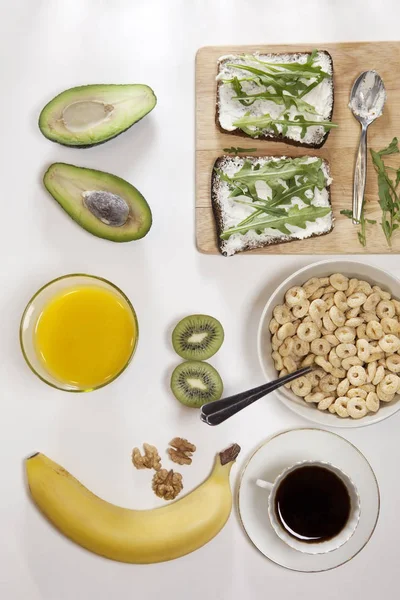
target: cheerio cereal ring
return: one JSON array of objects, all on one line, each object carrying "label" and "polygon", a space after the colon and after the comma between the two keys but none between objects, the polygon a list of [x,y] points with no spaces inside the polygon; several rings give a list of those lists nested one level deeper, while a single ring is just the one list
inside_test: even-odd
[{"label": "cheerio cereal ring", "polygon": [[287,356],[283,358],[283,365],[287,370],[290,374],[291,373],[297,370],[297,365],[295,361],[292,357],[288,356]]},{"label": "cheerio cereal ring", "polygon": [[311,342],[316,339],[321,335],[320,331],[317,325],[313,322],[309,322],[305,323],[304,322],[299,325],[297,331],[297,335],[300,339],[304,341]]},{"label": "cheerio cereal ring", "polygon": [[274,361],[275,369],[278,371],[282,370],[284,366],[283,361],[281,355],[277,352],[273,352],[271,356]]},{"label": "cheerio cereal ring", "polygon": [[386,363],[387,369],[396,374],[400,372],[400,355],[398,354],[393,354],[389,356],[388,356],[386,360]]},{"label": "cheerio cereal ring", "polygon": [[308,395],[311,391],[312,387],[311,388],[311,383],[307,378],[303,376],[304,377],[300,377],[292,382],[292,384],[291,388],[294,394],[295,394],[300,397],[304,397]]},{"label": "cheerio cereal ring", "polygon": [[278,351],[280,355],[284,357],[293,354],[294,344],[293,338],[291,337],[287,337],[279,348]]},{"label": "cheerio cereal ring", "polygon": [[336,305],[333,305],[329,310],[329,316],[333,323],[338,327],[342,327],[344,324],[346,320],[346,316],[345,316],[344,312],[340,311]]},{"label": "cheerio cereal ring", "polygon": [[356,335],[355,329],[345,326],[341,326],[343,327],[338,327],[335,332],[335,335],[341,343],[350,343],[354,342]]},{"label": "cheerio cereal ring", "polygon": [[325,396],[323,392],[314,392],[307,394],[304,398],[304,400],[308,403],[318,403],[323,400]]},{"label": "cheerio cereal ring", "polygon": [[295,328],[293,324],[289,322],[282,325],[281,326],[277,332],[277,338],[282,341],[289,337],[293,336],[295,333]]},{"label": "cheerio cereal ring", "polygon": [[305,299],[305,300],[298,304],[292,307],[292,312],[293,316],[297,318],[301,318],[305,317],[308,313],[309,308],[310,304],[309,300]]},{"label": "cheerio cereal ring", "polygon": [[317,338],[311,342],[311,352],[315,354],[315,355],[326,356],[330,351],[331,347],[328,341],[324,338]]},{"label": "cheerio cereal ring", "polygon": [[351,278],[349,281],[347,290],[344,292],[346,292],[346,296],[349,296],[353,294],[357,289],[359,284],[359,280],[355,278]]},{"label": "cheerio cereal ring", "polygon": [[374,392],[369,392],[366,399],[366,405],[368,410],[372,412],[376,412],[379,410],[380,406],[380,402],[378,397],[376,393]]},{"label": "cheerio cereal ring", "polygon": [[381,387],[381,383],[377,385],[376,390],[377,395],[380,401],[385,402],[390,402],[394,399],[395,395],[396,394],[387,394],[383,391]]},{"label": "cheerio cereal ring", "polygon": [[349,414],[347,410],[347,406],[349,399],[346,397],[338,397],[335,401],[334,405],[335,407],[335,411],[340,417],[345,418],[349,416]]},{"label": "cheerio cereal ring", "polygon": [[309,298],[315,291],[321,287],[320,280],[317,278],[310,278],[303,286],[303,288],[306,294],[307,298]]},{"label": "cheerio cereal ring", "polygon": [[335,325],[327,312],[323,315],[322,320],[324,329],[331,333],[333,333],[335,330],[337,326]]},{"label": "cheerio cereal ring", "polygon": [[374,292],[370,295],[369,295],[363,305],[363,310],[366,312],[375,312],[377,306],[381,300],[380,296],[378,293]]},{"label": "cheerio cereal ring", "polygon": [[379,384],[383,393],[388,395],[392,395],[396,393],[398,389],[400,383],[400,379],[395,373],[390,373],[385,376],[383,380]]},{"label": "cheerio cereal ring", "polygon": [[331,363],[333,367],[340,368],[341,366],[341,360],[338,356],[336,352],[336,348],[332,348],[330,352],[329,353],[328,359],[330,363]]},{"label": "cheerio cereal ring", "polygon": [[315,363],[321,367],[328,373],[332,373],[333,368],[334,368],[324,357],[320,356],[316,356],[315,361]]},{"label": "cheerio cereal ring", "polygon": [[357,388],[353,388],[349,389],[346,395],[349,398],[359,397],[360,398],[366,399],[367,395],[367,391],[362,389],[361,387],[355,387]]},{"label": "cheerio cereal ring", "polygon": [[363,417],[368,413],[366,403],[364,399],[355,397],[350,399],[347,404],[347,411],[350,417],[354,419],[358,419]]},{"label": "cheerio cereal ring", "polygon": [[376,386],[381,383],[385,376],[385,370],[383,366],[378,366],[376,370],[376,372],[373,379],[372,379],[371,383]]},{"label": "cheerio cereal ring", "polygon": [[287,304],[287,305],[291,307],[299,304],[305,300],[306,300],[306,295],[305,291],[302,287],[298,286],[295,286],[286,291],[285,300]]},{"label": "cheerio cereal ring", "polygon": [[381,300],[378,304],[376,308],[376,313],[379,318],[390,317],[390,318],[394,317],[395,313],[395,307],[393,303],[389,300]]},{"label": "cheerio cereal ring", "polygon": [[329,409],[330,406],[334,403],[335,399],[335,397],[333,396],[328,396],[324,398],[318,403],[317,409],[323,411]]},{"label": "cheerio cereal ring", "polygon": [[274,317],[270,320],[269,326],[269,330],[272,335],[275,334],[278,330],[280,326],[279,324]]},{"label": "cheerio cereal ring", "polygon": [[336,390],[339,397],[347,396],[346,395],[350,387],[350,383],[348,379],[346,378],[342,380],[338,383],[337,390]]},{"label": "cheerio cereal ring", "polygon": [[353,366],[361,366],[363,365],[363,361],[357,356],[352,356],[347,358],[343,359],[341,364],[342,368],[346,370],[347,371]]},{"label": "cheerio cereal ring", "polygon": [[350,319],[358,317],[361,311],[361,307],[359,306],[357,307],[355,307],[351,308],[345,312],[346,319]]},{"label": "cheerio cereal ring", "polygon": [[320,384],[319,384],[322,391],[322,392],[326,393],[330,393],[335,392],[339,383],[339,379],[335,377],[331,374],[327,374],[326,376],[321,379]]},{"label": "cheerio cereal ring", "polygon": [[315,360],[315,355],[311,353],[309,354],[307,354],[301,363],[301,367],[304,367],[311,366],[314,364]]},{"label": "cheerio cereal ring", "polygon": [[355,291],[360,292],[362,292],[367,295],[367,296],[371,294],[373,290],[372,289],[371,285],[366,281],[364,280],[360,280],[355,290]]},{"label": "cheerio cereal ring", "polygon": [[381,326],[380,322],[379,322],[375,320],[372,320],[367,323],[366,329],[366,333],[370,338],[374,340],[378,340],[384,335],[382,326]]},{"label": "cheerio cereal ring", "polygon": [[328,410],[331,414],[336,414],[336,409],[334,401],[329,407]]},{"label": "cheerio cereal ring", "polygon": [[386,334],[381,338],[379,340],[379,345],[383,352],[389,353],[393,353],[397,352],[400,348],[400,339],[396,335],[390,334]]},{"label": "cheerio cereal ring", "polygon": [[331,346],[336,347],[340,342],[337,338],[333,333],[329,334],[325,334],[324,337],[327,340]]},{"label": "cheerio cereal ring", "polygon": [[273,315],[277,322],[281,325],[282,325],[291,321],[292,317],[292,316],[288,307],[284,305],[277,305],[273,310]]},{"label": "cheerio cereal ring", "polygon": [[347,311],[349,307],[347,303],[347,299],[346,294],[342,291],[337,291],[334,295],[334,303],[341,312],[343,312]]},{"label": "cheerio cereal ring", "polygon": [[340,343],[336,348],[336,352],[338,357],[341,359],[347,358],[351,356],[355,356],[357,354],[357,350],[356,346],[352,343]]},{"label": "cheerio cereal ring", "polygon": [[354,308],[363,305],[367,298],[366,294],[362,292],[354,292],[351,296],[347,297],[347,303],[350,308]]},{"label": "cheerio cereal ring", "polygon": [[360,386],[366,383],[367,383],[367,375],[365,369],[361,366],[351,366],[347,373],[347,377],[352,385],[356,386]]},{"label": "cheerio cereal ring", "polygon": [[339,273],[334,273],[336,274],[332,274],[329,278],[330,285],[336,289],[336,290],[343,291],[347,290],[349,285],[349,279],[345,276],[344,275]]},{"label": "cheerio cereal ring", "polygon": [[321,299],[317,299],[312,301],[309,307],[309,314],[314,322],[319,323],[322,321],[322,316],[326,313],[327,307],[326,303]]},{"label": "cheerio cereal ring", "polygon": [[372,287],[373,291],[377,292],[382,300],[389,300],[391,299],[391,295],[389,292],[382,290],[379,286],[375,285]]},{"label": "cheerio cereal ring", "polygon": [[381,323],[383,330],[385,334],[389,334],[398,335],[400,332],[400,325],[397,319],[398,318],[396,318],[385,317],[381,319]]},{"label": "cheerio cereal ring", "polygon": [[310,349],[310,343],[304,340],[301,340],[297,335],[292,338],[293,340],[293,354],[298,357],[303,357],[307,355],[309,353]]},{"label": "cheerio cereal ring", "polygon": [[357,355],[362,361],[366,361],[370,356],[370,347],[368,341],[364,339],[358,339],[356,343],[357,351]]}]

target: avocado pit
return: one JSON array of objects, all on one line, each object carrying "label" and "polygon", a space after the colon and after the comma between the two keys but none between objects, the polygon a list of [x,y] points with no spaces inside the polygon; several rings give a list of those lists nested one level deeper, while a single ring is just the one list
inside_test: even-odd
[{"label": "avocado pit", "polygon": [[123,226],[127,222],[129,215],[129,207],[126,201],[120,196],[107,191],[96,190],[94,191],[86,191],[82,194],[84,204],[93,215],[103,223],[110,226],[119,227]]},{"label": "avocado pit", "polygon": [[72,133],[77,132],[82,132],[98,126],[108,119],[112,114],[114,110],[114,106],[100,101],[92,100],[85,100],[71,103],[65,107],[62,113],[62,121],[66,129]]}]

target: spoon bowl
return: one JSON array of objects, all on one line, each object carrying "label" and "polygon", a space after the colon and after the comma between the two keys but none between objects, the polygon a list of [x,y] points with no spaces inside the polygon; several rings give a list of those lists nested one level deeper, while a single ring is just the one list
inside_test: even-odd
[{"label": "spoon bowl", "polygon": [[386,99],[386,92],[382,79],[376,71],[372,70],[361,73],[354,83],[351,91],[349,106],[354,116],[359,122],[361,126],[361,135],[357,154],[354,177],[353,192],[353,224],[359,224],[362,217],[362,211],[364,200],[367,166],[367,128],[375,119],[381,116]]}]

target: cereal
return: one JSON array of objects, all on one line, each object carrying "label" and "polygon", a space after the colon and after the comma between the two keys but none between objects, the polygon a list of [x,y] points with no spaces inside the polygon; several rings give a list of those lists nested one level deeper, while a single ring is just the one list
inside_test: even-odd
[{"label": "cereal", "polygon": [[348,401],[346,409],[348,413],[351,418],[358,419],[364,417],[368,412],[365,400],[361,398],[352,398]]},{"label": "cereal", "polygon": [[374,340],[379,340],[383,335],[383,329],[380,323],[376,320],[372,320],[367,323],[366,332],[369,337]]},{"label": "cereal", "polygon": [[281,325],[282,325],[291,321],[291,315],[290,311],[288,307],[284,305],[279,305],[275,307],[273,311],[273,315],[277,322]]},{"label": "cereal", "polygon": [[298,328],[297,335],[301,340],[305,341],[310,342],[320,337],[320,331],[316,323],[312,322],[308,323],[301,323]]},{"label": "cereal", "polygon": [[317,338],[311,342],[311,352],[316,355],[319,356],[326,356],[330,351],[331,347],[328,341],[324,338]]},{"label": "cereal", "polygon": [[304,398],[306,402],[311,403],[317,403],[321,402],[324,398],[325,397],[323,392],[316,392],[308,394],[304,397]]},{"label": "cereal", "polygon": [[295,317],[300,319],[308,314],[310,303],[308,299],[306,299],[292,307],[292,313]]},{"label": "cereal", "polygon": [[290,337],[287,337],[279,348],[278,351],[279,354],[284,357],[291,355],[294,351],[294,338]]},{"label": "cereal", "polygon": [[364,303],[367,298],[366,294],[358,291],[353,294],[347,298],[347,303],[350,308],[353,308],[358,307],[364,304]]},{"label": "cereal", "polygon": [[347,302],[347,298],[343,291],[337,291],[334,295],[334,303],[338,309],[342,312],[343,312],[347,311],[349,307]]},{"label": "cereal", "polygon": [[400,332],[400,326],[398,320],[394,318],[388,317],[383,317],[381,321],[381,323],[384,333],[387,334],[398,335]]},{"label": "cereal", "polygon": [[367,340],[362,339],[358,339],[356,343],[357,352],[357,356],[359,357],[361,361],[365,362],[370,356],[371,353],[370,346]]},{"label": "cereal", "polygon": [[317,409],[323,411],[329,409],[331,405],[335,402],[335,397],[333,396],[328,396],[324,398],[318,403]]},{"label": "cereal", "polygon": [[394,373],[399,373],[400,371],[400,355],[396,354],[394,354],[386,358],[386,366],[388,370]]},{"label": "cereal", "polygon": [[390,353],[395,353],[400,347],[400,339],[396,336],[392,334],[385,334],[379,341],[379,345],[383,352]]},{"label": "cereal", "polygon": [[336,305],[333,305],[329,310],[329,316],[332,321],[336,326],[336,327],[340,327],[344,325],[346,318],[344,312],[340,311]]},{"label": "cereal", "polygon": [[367,391],[362,389],[361,387],[357,387],[353,388],[350,388],[346,394],[347,397],[350,398],[358,397],[361,398],[366,399],[367,395]]},{"label": "cereal", "polygon": [[381,300],[377,306],[376,309],[376,313],[379,318],[389,317],[390,318],[394,317],[395,313],[395,308],[394,303],[389,300]]},{"label": "cereal", "polygon": [[346,296],[349,296],[353,294],[357,290],[359,283],[360,283],[358,279],[353,278],[349,280],[349,282],[348,287],[346,291]]},{"label": "cereal", "polygon": [[379,398],[375,392],[369,392],[366,399],[366,406],[368,410],[375,413],[379,410],[380,404]]},{"label": "cereal", "polygon": [[383,366],[378,366],[374,377],[371,382],[372,384],[376,386],[384,379],[385,375],[385,370]]},{"label": "cereal", "polygon": [[338,327],[335,332],[335,334],[339,341],[343,343],[350,343],[354,341],[356,336],[355,330],[353,328],[344,326],[342,327]]},{"label": "cereal", "polygon": [[353,356],[357,355],[357,350],[356,346],[352,343],[340,343],[336,348],[336,352],[338,357],[341,359],[347,358]]},{"label": "cereal", "polygon": [[293,340],[293,354],[297,357],[301,357],[305,356],[309,353],[310,349],[310,345],[308,341],[302,340],[301,340],[297,335],[292,338]]},{"label": "cereal", "polygon": [[374,292],[367,298],[363,305],[363,308],[365,312],[375,312],[377,306],[381,299],[379,294],[375,292]]},{"label": "cereal", "polygon": [[311,353],[310,353],[303,359],[301,363],[301,367],[304,367],[311,366],[314,364],[315,360],[315,355]]},{"label": "cereal", "polygon": [[300,304],[306,300],[306,294],[303,288],[299,286],[296,286],[291,288],[286,292],[285,297],[285,301],[288,306],[292,307],[296,305]]},{"label": "cereal", "polygon": [[335,400],[334,407],[335,405],[335,411],[340,417],[345,418],[349,416],[349,414],[347,410],[347,406],[349,399],[346,397],[340,397]]},{"label": "cereal", "polygon": [[292,388],[292,390],[297,396],[304,397],[310,394],[312,388],[311,383],[307,378],[303,376],[304,377],[300,377],[292,382],[291,390]]},{"label": "cereal", "polygon": [[336,290],[343,291],[347,290],[349,285],[349,279],[345,276],[344,275],[339,273],[335,273],[329,277],[329,281],[331,286],[335,288]]},{"label": "cereal", "polygon": [[335,391],[337,388],[339,381],[339,379],[331,374],[328,374],[321,379],[320,383],[320,387],[323,393],[324,392],[331,393]]},{"label": "cereal", "polygon": [[340,382],[337,387],[337,392],[338,396],[343,396],[347,395],[348,389],[349,391],[350,384],[349,380],[346,378],[341,381]]},{"label": "cereal", "polygon": [[390,293],[376,285],[372,286],[366,281],[347,277],[339,272],[326,277],[313,278],[301,285],[294,286],[286,291],[283,304],[275,306],[269,326],[274,364],[281,377],[303,367],[314,366],[311,373],[286,384],[295,394],[322,411],[328,411],[341,417],[361,418],[369,412],[374,413],[379,410],[380,402],[391,402],[400,391],[400,300],[392,299]]},{"label": "cereal", "polygon": [[347,373],[347,377],[352,385],[356,386],[360,386],[366,383],[367,381],[367,374],[364,368],[360,366],[351,366]]}]

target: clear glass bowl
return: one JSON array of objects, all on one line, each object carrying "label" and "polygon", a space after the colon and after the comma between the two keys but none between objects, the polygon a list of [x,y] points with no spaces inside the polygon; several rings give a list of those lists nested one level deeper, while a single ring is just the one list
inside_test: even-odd
[{"label": "clear glass bowl", "polygon": [[[37,291],[28,303],[22,315],[20,326],[20,344],[23,355],[30,369],[44,382],[57,389],[70,392],[86,392],[101,388],[115,380],[127,368],[133,357],[137,346],[139,333],[138,322],[134,308],[127,297],[117,286],[103,278],[85,274],[69,274],[51,281]],[[136,338],[130,356],[121,370],[111,379],[97,386],[86,388],[63,382],[55,378],[47,370],[37,354],[34,343],[34,333],[37,321],[44,308],[53,297],[66,289],[81,285],[94,285],[113,292],[132,314],[136,329]]]}]

